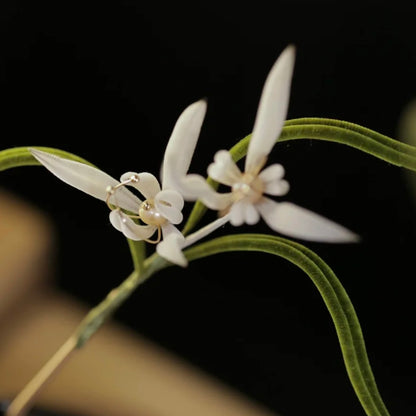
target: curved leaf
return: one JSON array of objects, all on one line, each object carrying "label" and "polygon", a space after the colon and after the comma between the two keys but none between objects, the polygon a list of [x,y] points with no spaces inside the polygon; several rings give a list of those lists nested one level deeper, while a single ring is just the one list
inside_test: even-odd
[{"label": "curved leaf", "polygon": [[[372,139],[373,140],[388,147],[392,148],[401,153],[416,156],[416,147],[398,140],[393,139],[387,136],[370,129],[357,124],[341,120],[313,117],[315,118],[301,118],[289,120],[286,121],[286,126],[313,125],[321,125],[337,127],[346,130],[352,131]],[[343,143],[355,147],[352,143],[345,142]]]},{"label": "curved leaf", "polygon": [[365,344],[360,325],[353,306],[342,285],[328,265],[317,255],[302,245],[279,237],[259,234],[241,234],[231,236],[221,237],[190,248],[185,253],[189,261],[215,254],[231,251],[259,251],[283,257],[297,266],[309,276],[319,291],[327,307],[335,326],[348,375],[355,392],[368,416],[386,416],[390,415],[382,400],[375,381],[367,355]]}]

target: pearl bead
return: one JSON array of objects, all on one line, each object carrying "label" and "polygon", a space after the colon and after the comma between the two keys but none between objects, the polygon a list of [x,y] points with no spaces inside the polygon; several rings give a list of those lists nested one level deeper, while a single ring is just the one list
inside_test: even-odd
[{"label": "pearl bead", "polygon": [[240,181],[233,184],[232,191],[236,200],[240,200],[246,198],[249,202],[254,203],[258,201],[262,197],[264,185],[258,176],[255,176],[247,174],[243,174]]},{"label": "pearl bead", "polygon": [[140,218],[145,224],[158,226],[162,225],[167,221],[166,218],[161,215],[157,210],[154,205],[154,200],[146,200],[139,206],[139,214]]}]

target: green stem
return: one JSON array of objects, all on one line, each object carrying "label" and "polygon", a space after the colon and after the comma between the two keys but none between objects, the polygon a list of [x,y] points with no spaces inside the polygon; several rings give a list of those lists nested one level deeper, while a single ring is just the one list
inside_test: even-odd
[{"label": "green stem", "polygon": [[141,272],[144,266],[143,264],[145,259],[146,253],[146,248],[144,242],[145,241],[139,240],[141,241],[136,241],[129,239],[127,239],[131,255],[133,262],[134,270],[138,272]]},{"label": "green stem", "polygon": [[109,293],[106,298],[89,312],[74,332],[65,342],[57,352],[51,357],[12,401],[9,406],[6,413],[7,416],[25,416],[38,395],[46,385],[75,351],[83,347],[91,337],[112,315],[134,291],[137,287],[158,270],[166,266],[168,263],[159,257],[154,256],[153,261],[147,263],[140,274],[138,268],[116,288]]},{"label": "green stem", "polygon": [[134,291],[141,284],[157,271],[169,264],[164,259],[154,256],[152,262],[147,262],[145,267],[144,265],[140,271],[137,269],[116,288],[109,293],[104,300],[91,310],[80,324],[73,336],[77,339],[76,344],[77,348],[81,348],[89,339],[101,326],[124,302]]}]

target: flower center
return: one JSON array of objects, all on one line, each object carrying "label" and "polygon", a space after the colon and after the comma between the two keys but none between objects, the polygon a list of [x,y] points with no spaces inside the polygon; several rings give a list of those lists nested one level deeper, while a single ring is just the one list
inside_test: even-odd
[{"label": "flower center", "polygon": [[260,178],[256,175],[245,173],[241,176],[241,180],[233,184],[232,188],[233,196],[237,202],[238,201],[243,199],[247,199],[251,203],[256,203],[262,197],[264,189],[264,185]]},{"label": "flower center", "polygon": [[155,207],[153,199],[147,199],[140,205],[138,214],[140,218],[145,224],[159,226],[163,225],[168,220],[160,214]]}]

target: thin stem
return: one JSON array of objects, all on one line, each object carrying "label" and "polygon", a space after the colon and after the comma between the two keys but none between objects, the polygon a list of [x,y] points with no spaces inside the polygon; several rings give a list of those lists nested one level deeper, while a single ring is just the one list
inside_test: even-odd
[{"label": "thin stem", "polygon": [[67,361],[75,350],[82,348],[92,335],[96,332],[133,292],[136,288],[155,272],[165,266],[167,262],[159,258],[155,258],[140,274],[137,269],[133,272],[116,288],[109,293],[106,298],[90,311],[73,333],[50,359],[38,372],[21,391],[10,404],[6,412],[6,416],[25,416],[34,402],[39,393],[62,367]]},{"label": "thin stem", "polygon": [[11,403],[6,412],[6,416],[22,416],[26,415],[35,399],[40,392],[70,357],[76,348],[77,344],[76,340],[72,337],[66,341],[41,369],[19,393]]}]

